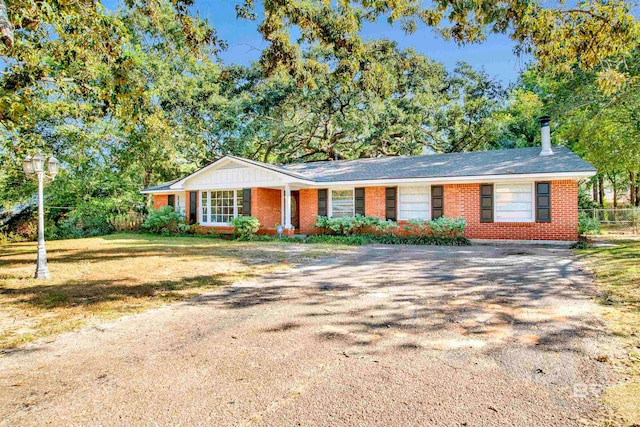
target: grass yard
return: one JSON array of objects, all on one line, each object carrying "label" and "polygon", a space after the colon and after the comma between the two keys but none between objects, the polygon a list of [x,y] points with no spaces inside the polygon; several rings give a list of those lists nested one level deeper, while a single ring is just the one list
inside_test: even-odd
[{"label": "grass yard", "polygon": [[640,425],[640,240],[610,240],[616,246],[604,247],[593,247],[577,251],[594,273],[602,294],[601,302],[603,305],[608,327],[620,340],[622,347],[610,361],[621,374],[621,380],[605,389],[604,400],[609,404],[631,425]]},{"label": "grass yard", "polygon": [[241,242],[199,237],[163,237],[138,234],[118,234],[104,237],[46,242],[51,280],[33,280],[37,244],[30,242],[0,246],[0,349],[8,349],[33,340],[71,330],[106,319],[110,319],[192,297],[244,279],[251,279],[282,270],[316,257],[325,256],[342,248],[334,245],[307,245],[276,242]]}]

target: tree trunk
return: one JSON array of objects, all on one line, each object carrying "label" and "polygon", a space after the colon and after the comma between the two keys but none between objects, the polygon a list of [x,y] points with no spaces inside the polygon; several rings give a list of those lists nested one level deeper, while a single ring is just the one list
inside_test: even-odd
[{"label": "tree trunk", "polygon": [[602,208],[603,206],[604,208],[604,179],[601,175],[598,178],[598,202]]},{"label": "tree trunk", "polygon": [[12,48],[14,43],[14,28],[10,21],[9,21],[6,3],[5,4],[5,0],[0,0],[0,41],[8,48]]},{"label": "tree trunk", "polygon": [[593,180],[592,178],[591,185],[592,183],[592,200],[597,203],[598,201],[598,178],[596,175]]}]

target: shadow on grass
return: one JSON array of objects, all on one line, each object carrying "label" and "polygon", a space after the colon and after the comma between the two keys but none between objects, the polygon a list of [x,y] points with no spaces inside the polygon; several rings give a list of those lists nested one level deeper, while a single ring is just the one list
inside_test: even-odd
[{"label": "shadow on grass", "polygon": [[46,285],[39,285],[22,288],[0,288],[0,294],[16,298],[16,304],[27,304],[36,308],[49,309],[64,307],[87,306],[95,305],[100,303],[123,300],[131,298],[141,298],[162,297],[173,292],[203,288],[212,288],[229,285],[233,282],[221,275],[204,275],[169,281],[162,281],[138,284],[124,284],[125,280],[94,280],[70,281],[64,284]]},{"label": "shadow on grass", "polygon": [[[47,249],[48,262],[62,264],[84,262],[123,261],[132,257],[233,257],[246,264],[255,264],[261,261],[276,261],[285,260],[290,257],[282,249],[283,242],[241,242],[210,238],[188,237],[165,237],[131,234],[99,237],[93,239],[101,239],[115,246],[102,248],[59,248]],[[35,264],[35,246],[31,243],[33,247],[27,250],[22,247],[17,248],[7,247],[0,255],[0,267]],[[283,245],[295,245],[290,242]],[[2,278],[11,278],[8,274]],[[77,240],[80,245],[82,240]]]}]

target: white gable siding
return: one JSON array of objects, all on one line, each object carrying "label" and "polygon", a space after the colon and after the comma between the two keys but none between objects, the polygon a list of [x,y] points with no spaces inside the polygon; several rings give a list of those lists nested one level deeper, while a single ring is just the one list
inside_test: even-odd
[{"label": "white gable siding", "polygon": [[187,180],[184,185],[187,190],[222,188],[237,188],[276,185],[283,185],[283,179],[275,173],[261,168],[241,165],[233,163],[230,163],[208,171],[206,171]]}]

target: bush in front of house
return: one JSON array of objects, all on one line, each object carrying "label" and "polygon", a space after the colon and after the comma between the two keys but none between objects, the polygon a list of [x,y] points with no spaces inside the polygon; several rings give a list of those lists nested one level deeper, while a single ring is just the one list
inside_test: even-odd
[{"label": "bush in front of house", "polygon": [[[382,220],[376,217],[356,215],[355,217],[340,217],[336,218],[323,216],[318,216],[313,226],[319,229],[321,234],[327,235],[344,236],[374,235],[379,236],[398,236],[400,227],[396,222],[387,220]],[[434,220],[409,220],[407,225],[402,228],[406,231],[413,237],[453,238],[462,236],[466,225],[466,220],[463,218],[455,218],[441,217]]]},{"label": "bush in front of house", "polygon": [[317,216],[315,221],[313,227],[320,229],[321,234],[326,234],[342,236],[350,236],[367,234],[372,231],[377,232],[385,232],[398,227],[397,223],[393,221],[383,220],[379,218],[370,216],[355,215],[354,217],[337,217]]},{"label": "bush in front of house", "polygon": [[593,217],[586,212],[579,212],[578,219],[578,230],[580,235],[589,234],[601,234],[601,228],[600,223],[598,219]]},{"label": "bush in front of house", "polygon": [[152,209],[145,220],[142,224],[142,228],[152,233],[166,235],[170,234],[185,233],[189,230],[189,226],[184,223],[184,216],[180,213],[175,211],[173,207],[169,206],[164,206],[157,210]]},{"label": "bush in front of house", "polygon": [[450,218],[445,216],[432,220],[423,220],[415,219],[409,220],[409,225],[405,226],[404,228],[418,236],[443,237],[462,237],[466,224],[466,220],[463,218]]},{"label": "bush in front of house", "polygon": [[260,223],[257,217],[251,216],[239,216],[230,221],[234,228],[234,234],[242,239],[247,239],[251,236],[255,235],[258,231],[260,227]]}]

